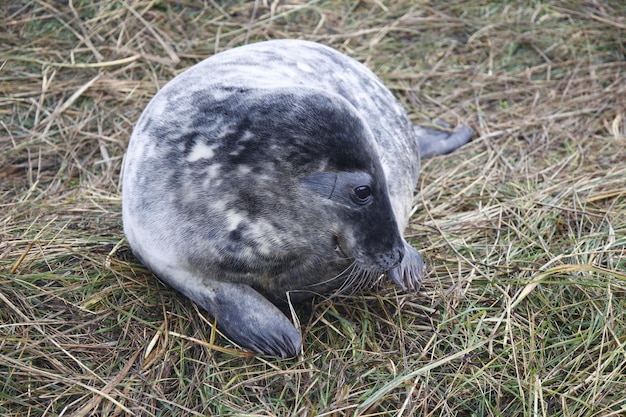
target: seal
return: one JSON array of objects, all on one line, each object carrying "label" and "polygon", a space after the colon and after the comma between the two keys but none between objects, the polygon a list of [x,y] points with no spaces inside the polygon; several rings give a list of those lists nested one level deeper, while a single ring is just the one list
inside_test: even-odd
[{"label": "seal", "polygon": [[424,276],[422,257],[401,236],[408,222],[422,154],[431,156],[449,152],[470,140],[473,131],[464,125],[453,131],[412,125],[400,103],[375,75],[363,65],[333,49],[317,43],[297,40],[276,40],[247,45],[216,54],[181,73],[163,87],[145,108],[133,131],[123,166],[122,206],[124,231],[133,252],[158,278],[197,303],[214,317],[220,329],[236,343],[259,353],[287,358],[302,351],[302,336],[279,307],[322,293],[365,287],[385,275],[403,289],[416,292]]}]

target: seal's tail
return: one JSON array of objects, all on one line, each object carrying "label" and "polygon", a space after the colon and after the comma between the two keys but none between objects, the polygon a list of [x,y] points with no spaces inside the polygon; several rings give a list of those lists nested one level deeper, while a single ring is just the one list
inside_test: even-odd
[{"label": "seal's tail", "polygon": [[415,125],[414,129],[420,148],[421,159],[449,153],[470,141],[474,131],[466,125],[458,125],[455,129],[450,129],[448,125],[444,121],[434,120],[435,127],[431,127]]}]

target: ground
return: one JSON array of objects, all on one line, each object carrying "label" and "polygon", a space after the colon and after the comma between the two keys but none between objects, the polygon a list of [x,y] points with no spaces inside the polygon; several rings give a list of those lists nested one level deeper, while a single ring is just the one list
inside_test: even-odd
[{"label": "ground", "polygon": [[[0,4],[0,414],[4,416],[175,415],[319,416],[601,416],[626,415],[626,5],[621,1],[554,2],[326,0],[236,1],[10,1]],[[305,345],[302,357],[283,361],[249,355],[212,330],[212,318],[187,300],[161,285],[130,253],[121,227],[120,168],[132,127],[149,99],[173,76],[206,56],[246,43],[275,38],[304,38],[332,46],[371,67],[403,103],[415,122],[425,123],[437,118],[474,127],[475,141],[452,154],[425,161],[408,236],[428,261],[428,274],[420,293],[405,295],[388,283],[359,294],[328,299],[319,298],[297,308]]]}]

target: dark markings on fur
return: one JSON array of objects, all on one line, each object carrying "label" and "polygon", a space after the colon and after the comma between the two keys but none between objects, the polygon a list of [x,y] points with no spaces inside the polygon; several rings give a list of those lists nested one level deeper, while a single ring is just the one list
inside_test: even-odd
[{"label": "dark markings on fur", "polygon": [[225,52],[201,62],[173,79],[152,99],[139,120],[130,141],[124,167],[123,198],[124,229],[135,255],[162,280],[192,299],[216,318],[218,325],[234,341],[257,352],[285,357],[297,355],[301,348],[301,336],[275,305],[304,299],[314,294],[365,288],[384,274],[405,290],[418,290],[424,270],[420,254],[403,240],[401,234],[407,224],[419,170],[420,148],[430,156],[450,151],[469,140],[472,131],[464,126],[454,132],[412,126],[402,106],[380,80],[362,65],[328,47],[309,42],[284,40],[259,43]]}]

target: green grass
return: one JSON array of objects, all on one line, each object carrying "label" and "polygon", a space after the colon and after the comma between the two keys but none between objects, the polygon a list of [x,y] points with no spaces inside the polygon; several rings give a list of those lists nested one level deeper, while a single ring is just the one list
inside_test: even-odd
[{"label": "green grass", "polygon": [[[398,2],[321,0],[317,1],[245,2],[102,1],[80,2],[4,2],[0,7],[0,411],[3,416],[175,415],[306,416],[616,416],[626,414],[626,154],[626,7],[620,2]],[[119,169],[133,125],[153,94],[177,73],[208,55],[248,42],[284,37],[304,38],[328,44],[367,64],[393,90],[417,123],[439,118],[469,124],[477,131],[474,142],[448,156],[425,161],[407,237],[429,262],[429,274],[419,294],[402,294],[387,282],[362,294],[315,300],[297,307],[305,344],[303,357],[285,361],[250,356],[213,331],[211,318],[189,301],[162,286],[130,253],[121,228]]]}]

